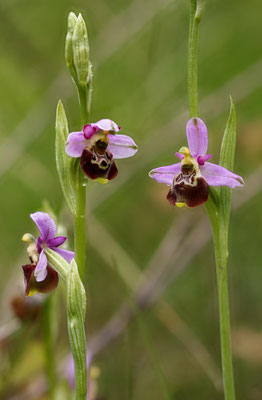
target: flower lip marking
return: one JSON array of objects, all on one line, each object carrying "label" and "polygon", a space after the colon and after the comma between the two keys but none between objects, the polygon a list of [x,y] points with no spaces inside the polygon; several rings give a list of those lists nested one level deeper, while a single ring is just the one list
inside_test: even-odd
[{"label": "flower lip marking", "polygon": [[208,186],[227,186],[231,188],[240,187],[245,183],[241,177],[221,166],[207,162],[212,156],[207,154],[208,136],[206,125],[200,118],[195,117],[189,120],[186,127],[186,131],[188,143],[188,147],[182,147],[176,155],[182,162],[157,168],[150,171],[149,176],[159,182],[168,184],[171,187],[167,197],[171,204],[179,206],[184,203],[190,207],[194,207],[203,203],[208,200]]},{"label": "flower lip marking", "polygon": [[118,134],[120,128],[114,121],[107,119],[103,119],[97,122],[85,125],[82,132],[73,132],[69,134],[66,146],[66,153],[70,156],[76,158],[80,157],[80,165],[83,171],[89,178],[105,183],[117,176],[117,168],[113,159],[132,157],[138,150],[137,146],[131,137]]}]

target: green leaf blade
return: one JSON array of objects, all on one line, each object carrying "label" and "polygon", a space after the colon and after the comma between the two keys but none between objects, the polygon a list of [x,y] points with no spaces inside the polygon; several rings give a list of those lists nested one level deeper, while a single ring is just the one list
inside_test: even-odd
[{"label": "green leaf blade", "polygon": [[[224,167],[231,171],[234,169],[234,165],[236,144],[236,116],[235,107],[232,99],[230,96],[230,113],[227,122],[221,146],[220,157],[219,164]],[[220,223],[223,224],[223,231],[227,234],[229,226],[230,215],[231,211],[231,205],[232,189],[223,185],[220,189],[219,211],[220,217]]]},{"label": "green leaf blade", "polygon": [[74,187],[74,183],[72,182],[71,175],[70,170],[71,172],[71,160],[69,156],[65,153],[65,147],[69,132],[68,128],[68,124],[64,108],[60,99],[57,106],[56,119],[56,141],[55,145],[56,151],[56,161],[57,169],[63,193],[68,205],[71,212],[73,216],[76,215],[76,199]]}]

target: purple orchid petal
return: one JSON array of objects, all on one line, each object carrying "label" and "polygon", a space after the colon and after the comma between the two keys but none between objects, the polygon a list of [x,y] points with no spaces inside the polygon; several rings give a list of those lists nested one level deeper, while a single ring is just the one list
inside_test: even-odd
[{"label": "purple orchid petal", "polygon": [[87,144],[87,140],[84,136],[83,132],[73,132],[69,134],[66,144],[66,153],[71,157],[76,158],[81,157],[82,153],[85,148]]},{"label": "purple orchid petal", "polygon": [[84,126],[83,131],[84,136],[87,140],[89,139],[100,130],[104,131],[117,132],[120,130],[120,127],[113,121],[109,119],[102,119],[95,123],[88,124]]},{"label": "purple orchid petal", "polygon": [[109,119],[103,119],[98,121],[94,124],[91,124],[99,128],[100,130],[107,131],[115,132],[115,133],[119,131],[120,129],[120,127],[113,121]]},{"label": "purple orchid petal", "polygon": [[60,249],[55,247],[51,249],[53,250],[61,256],[69,263],[71,262],[74,257],[74,252],[68,250],[62,249]]},{"label": "purple orchid petal", "polygon": [[46,278],[47,274],[47,258],[44,252],[44,250],[42,250],[40,254],[39,260],[37,264],[35,269],[34,274],[35,277],[37,282],[41,282],[42,281]]},{"label": "purple orchid petal", "polygon": [[95,124],[88,124],[84,126],[83,131],[84,136],[87,140],[91,138],[93,135],[99,131],[99,127]]},{"label": "purple orchid petal", "polygon": [[179,173],[181,172],[181,164],[177,163],[172,165],[160,167],[154,169],[149,172],[149,176],[157,181],[157,182],[166,184],[171,185],[175,176]]},{"label": "purple orchid petal", "polygon": [[46,243],[50,248],[57,247],[63,244],[67,238],[64,236],[58,236],[54,238],[53,238]]},{"label": "purple orchid petal", "polygon": [[56,227],[55,223],[51,217],[46,213],[40,212],[35,212],[37,213],[30,214],[30,216],[37,226],[39,230],[41,236],[43,240],[43,242],[45,242],[51,239],[55,236],[56,232]]},{"label": "purple orchid petal", "polygon": [[126,158],[134,156],[138,149],[137,145],[136,144],[132,138],[126,135],[114,135],[108,134],[109,142],[108,147],[107,147],[110,153],[112,153],[114,158],[117,159]]},{"label": "purple orchid petal", "polygon": [[205,162],[212,158],[212,157],[211,153],[210,155],[198,156],[197,159],[199,165],[201,166],[205,164]]},{"label": "purple orchid petal", "polygon": [[194,117],[189,120],[186,127],[186,131],[189,149],[192,156],[196,158],[199,156],[203,156],[206,154],[208,145],[208,134],[207,129],[205,124],[200,118]]},{"label": "purple orchid petal", "polygon": [[232,188],[243,186],[244,183],[243,178],[231,172],[225,168],[221,166],[207,162],[204,164],[206,165],[200,166],[200,169],[201,173],[206,180],[209,185],[212,186],[228,186]]},{"label": "purple orchid petal", "polygon": [[181,160],[185,159],[184,158],[184,155],[178,152],[176,152],[175,155]]}]

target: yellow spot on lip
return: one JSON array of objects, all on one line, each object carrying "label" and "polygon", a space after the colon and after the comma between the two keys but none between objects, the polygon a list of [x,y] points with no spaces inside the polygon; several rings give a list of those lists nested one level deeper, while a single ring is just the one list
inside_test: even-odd
[{"label": "yellow spot on lip", "polygon": [[104,184],[108,183],[109,180],[105,178],[100,178],[102,177],[98,178],[95,180],[102,184]]},{"label": "yellow spot on lip", "polygon": [[30,289],[29,293],[28,294],[29,297],[33,296],[34,294],[38,293],[37,289]]},{"label": "yellow spot on lip", "polygon": [[176,202],[175,205],[180,208],[181,208],[188,205],[185,204],[187,203],[181,202]]}]

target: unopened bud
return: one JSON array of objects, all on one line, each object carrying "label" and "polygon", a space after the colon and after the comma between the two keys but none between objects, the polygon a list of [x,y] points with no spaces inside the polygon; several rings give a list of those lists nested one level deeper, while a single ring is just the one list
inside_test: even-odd
[{"label": "unopened bud", "polygon": [[91,64],[89,60],[89,45],[88,40],[87,29],[83,18],[80,13],[75,23],[73,35],[72,40],[73,60],[75,71],[76,71],[78,84],[84,87],[89,84],[92,78],[92,73]]},{"label": "unopened bud", "polygon": [[73,55],[73,47],[72,42],[75,25],[77,21],[77,19],[76,15],[72,12],[70,12],[68,18],[68,23],[66,40],[65,47],[65,59],[67,67],[71,75],[75,82],[77,82],[77,74],[74,66]]}]

